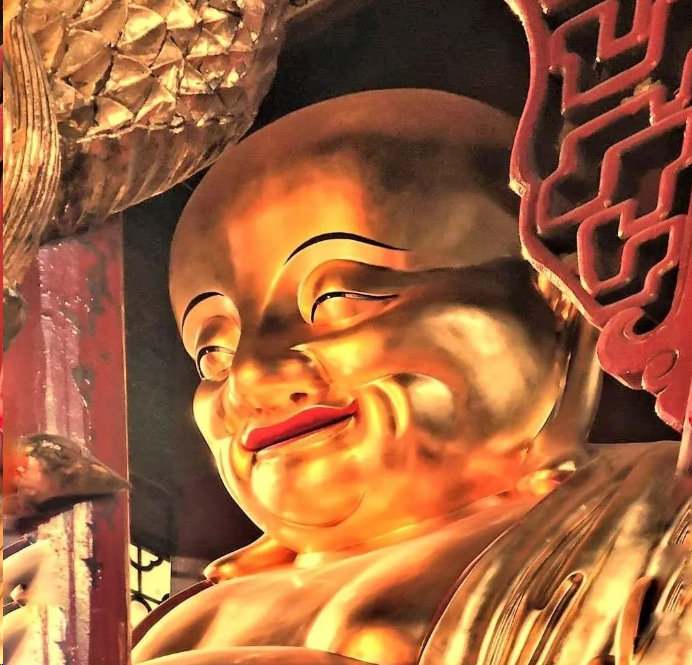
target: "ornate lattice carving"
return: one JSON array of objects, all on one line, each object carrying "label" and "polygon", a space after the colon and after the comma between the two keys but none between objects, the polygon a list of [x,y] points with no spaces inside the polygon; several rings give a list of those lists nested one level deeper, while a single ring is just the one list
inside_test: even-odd
[{"label": "ornate lattice carving", "polygon": [[692,377],[692,276],[692,107],[692,2],[688,0],[545,0],[521,0],[515,3],[527,30],[532,56],[532,84],[511,160],[513,184],[522,197],[521,232],[526,255],[533,264],[575,297],[585,315],[603,331],[599,341],[599,358],[604,369],[632,387],[644,388],[657,396],[657,412],[665,421],[681,430]]}]

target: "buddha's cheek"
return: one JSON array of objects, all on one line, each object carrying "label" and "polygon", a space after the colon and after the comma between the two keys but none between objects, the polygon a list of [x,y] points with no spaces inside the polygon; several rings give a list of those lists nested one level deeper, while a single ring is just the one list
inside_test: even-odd
[{"label": "buddha's cheek", "polygon": [[364,495],[366,486],[362,464],[357,449],[346,446],[335,446],[326,451],[324,446],[317,445],[312,449],[276,457],[272,459],[258,460],[251,471],[250,488],[254,499],[272,516],[285,522],[314,527],[332,525],[344,521],[356,511]]}]

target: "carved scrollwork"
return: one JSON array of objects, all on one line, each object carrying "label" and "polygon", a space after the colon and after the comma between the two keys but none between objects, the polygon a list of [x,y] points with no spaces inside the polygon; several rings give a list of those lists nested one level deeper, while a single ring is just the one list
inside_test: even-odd
[{"label": "carved scrollwork", "polygon": [[532,79],[530,93],[515,144],[512,162],[513,186],[522,195],[521,234],[526,255],[533,264],[573,296],[588,319],[603,330],[599,342],[599,358],[604,369],[628,385],[650,391],[657,396],[657,413],[669,424],[681,430],[692,377],[692,337],[688,332],[692,308],[692,107],[692,2],[688,0],[623,0],[587,1],[553,0],[544,3],[522,0],[513,4],[524,21],[532,53]]}]

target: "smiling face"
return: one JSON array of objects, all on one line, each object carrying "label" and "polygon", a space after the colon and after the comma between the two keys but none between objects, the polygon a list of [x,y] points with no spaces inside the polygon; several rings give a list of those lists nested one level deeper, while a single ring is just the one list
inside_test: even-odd
[{"label": "smiling face", "polygon": [[299,553],[359,546],[403,527],[441,516],[512,488],[520,477],[521,458],[557,399],[563,365],[552,312],[533,286],[530,268],[519,258],[516,219],[503,204],[507,154],[514,127],[504,116],[478,104],[446,94],[421,91],[389,91],[344,97],[288,116],[229,151],[207,175],[185,211],[174,242],[171,269],[172,302],[186,348],[197,364],[201,379],[194,403],[195,417],[231,494],[263,530]]}]

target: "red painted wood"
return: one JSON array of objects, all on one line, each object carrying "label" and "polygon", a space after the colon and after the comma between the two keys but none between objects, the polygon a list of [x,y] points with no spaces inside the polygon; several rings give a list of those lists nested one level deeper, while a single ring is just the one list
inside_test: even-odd
[{"label": "red painted wood", "polygon": [[[36,262],[28,274],[21,290],[29,309],[29,319],[4,358],[5,436],[13,437],[40,432],[59,434],[84,442],[97,458],[122,476],[127,477],[128,459],[127,447],[123,303],[122,227],[116,222],[89,233],[42,249]],[[129,657],[129,564],[128,551],[129,533],[127,493],[121,493],[118,497],[93,504],[80,504],[74,511],[55,518],[39,530],[40,537],[50,537],[59,564],[55,582],[63,606],[45,613],[31,638],[37,665],[126,665]]]},{"label": "red painted wood", "polygon": [[[692,202],[679,206],[689,192],[692,161],[692,7],[688,0],[636,0],[627,3],[616,0],[508,0],[526,28],[531,58],[531,85],[512,154],[511,178],[522,198],[520,229],[524,250],[532,264],[573,296],[588,319],[602,330],[598,350],[603,369],[631,387],[644,388],[656,396],[656,411],[666,423],[682,431],[692,376]],[[651,266],[642,262],[643,250],[650,251],[654,242],[665,248]]]}]

